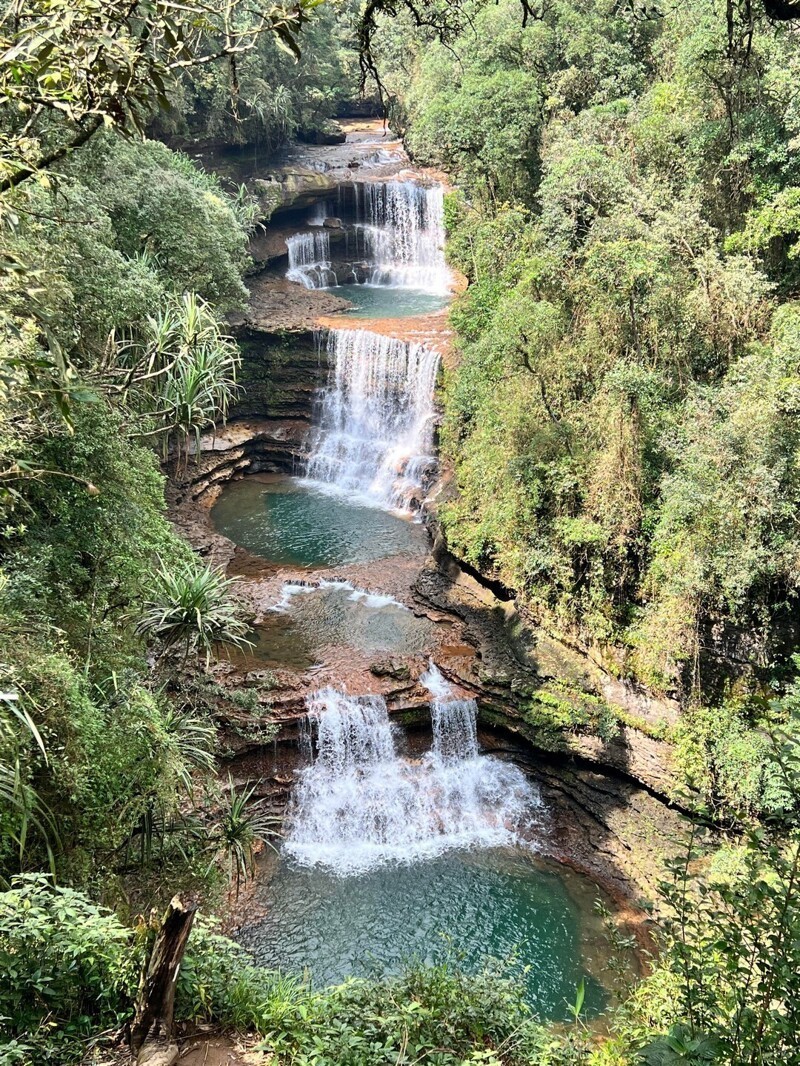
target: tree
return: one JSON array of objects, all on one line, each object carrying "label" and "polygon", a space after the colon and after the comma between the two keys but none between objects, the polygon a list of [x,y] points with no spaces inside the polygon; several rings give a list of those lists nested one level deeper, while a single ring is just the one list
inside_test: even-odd
[{"label": "tree", "polygon": [[183,71],[223,59],[229,63],[232,94],[237,92],[236,58],[254,49],[262,33],[271,33],[292,53],[299,54],[297,35],[319,0],[299,0],[287,7],[272,4],[254,9],[246,0],[223,0],[219,5],[198,0],[102,0],[11,0],[4,15],[0,43],[0,92],[14,107],[0,132],[0,192],[5,192],[59,161],[92,138],[102,127],[116,127],[124,132],[141,131],[148,116],[156,107],[169,107],[169,92]]}]

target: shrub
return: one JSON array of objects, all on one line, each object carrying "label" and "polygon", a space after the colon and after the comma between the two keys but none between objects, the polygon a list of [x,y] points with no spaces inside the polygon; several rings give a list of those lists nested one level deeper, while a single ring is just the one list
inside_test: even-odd
[{"label": "shrub", "polygon": [[82,1039],[99,1030],[116,1027],[129,1016],[143,957],[143,943],[112,914],[69,888],[54,888],[50,880],[40,874],[14,878],[11,889],[0,894],[0,1014],[11,1044],[0,1048],[0,1056],[14,1054],[14,1044],[28,1046],[21,1062],[62,1064],[78,1060],[83,1052]]}]

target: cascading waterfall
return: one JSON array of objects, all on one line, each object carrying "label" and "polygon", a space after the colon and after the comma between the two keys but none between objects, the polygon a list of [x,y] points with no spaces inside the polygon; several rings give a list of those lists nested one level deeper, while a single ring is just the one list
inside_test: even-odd
[{"label": "cascading waterfall", "polygon": [[428,670],[419,680],[432,694],[431,712],[433,736],[433,754],[441,760],[456,759],[473,759],[479,756],[477,736],[477,706],[474,699],[452,699],[452,689],[436,666],[431,662]]},{"label": "cascading waterfall", "polygon": [[[434,295],[447,295],[450,289],[451,277],[444,258],[443,192],[441,185],[427,187],[410,181],[354,182],[350,187],[354,203],[355,221],[346,256],[357,261],[337,273],[331,262],[329,233],[321,228],[333,210],[330,201],[322,201],[309,210],[306,223],[319,231],[310,233],[298,233],[286,239],[290,265],[285,277],[313,289],[334,287],[345,282],[360,282],[369,286],[418,290]],[[345,201],[341,200],[336,211],[339,216],[347,213]]]},{"label": "cascading waterfall", "polygon": [[331,201],[325,200],[315,202],[308,211],[306,220],[308,225],[313,226],[322,226],[327,218],[334,213],[331,207]]},{"label": "cascading waterfall", "polygon": [[354,182],[356,221],[357,255],[368,262],[367,285],[423,290],[433,294],[448,294],[450,283],[450,275],[444,257],[443,189],[440,185],[425,187],[412,181]]},{"label": "cascading waterfall", "polygon": [[405,760],[398,751],[397,740],[384,700],[379,696],[353,697],[328,687],[307,698],[308,715],[317,750],[316,759],[302,772],[293,795],[286,850],[300,865],[322,865],[341,875],[363,872],[388,862],[412,862],[436,856],[450,849],[499,846],[521,842],[533,828],[542,802],[519,768],[479,753],[475,733],[475,701],[455,699],[434,666],[426,677],[436,682],[432,712],[434,739],[432,750],[419,761]]},{"label": "cascading waterfall", "polygon": [[301,284],[308,289],[317,289],[336,285],[336,276],[331,266],[330,237],[327,231],[322,230],[313,233],[297,234],[286,239],[289,267],[286,275],[287,279]]},{"label": "cascading waterfall", "polygon": [[306,474],[309,479],[351,494],[357,494],[379,505],[407,510],[433,466],[434,388],[439,359],[437,353],[424,346],[360,330],[332,330],[328,336],[328,352],[331,368],[329,386],[322,394],[316,430],[311,442]]}]

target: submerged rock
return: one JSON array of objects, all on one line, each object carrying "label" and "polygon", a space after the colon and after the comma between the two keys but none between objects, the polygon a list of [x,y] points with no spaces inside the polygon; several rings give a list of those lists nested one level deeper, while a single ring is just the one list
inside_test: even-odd
[{"label": "submerged rock", "polygon": [[383,659],[373,662],[370,666],[371,673],[378,677],[390,677],[397,680],[406,681],[411,679],[411,671],[408,663],[397,659]]}]

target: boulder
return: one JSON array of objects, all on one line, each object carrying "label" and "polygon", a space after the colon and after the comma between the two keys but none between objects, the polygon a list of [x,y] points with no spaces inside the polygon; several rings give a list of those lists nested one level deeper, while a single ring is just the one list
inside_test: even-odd
[{"label": "boulder", "polygon": [[379,660],[370,664],[370,672],[377,677],[390,677],[396,680],[405,681],[410,680],[411,674],[409,664],[401,660],[392,658],[390,659]]}]

